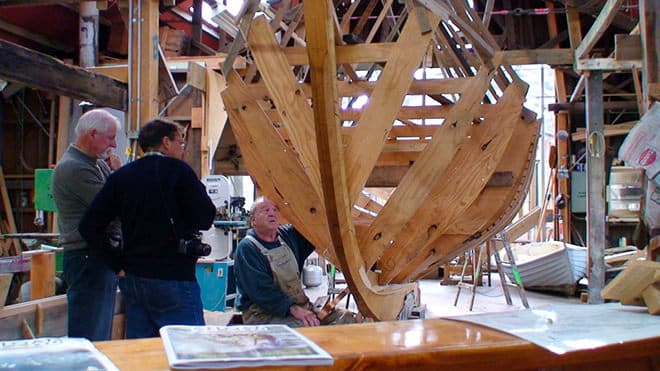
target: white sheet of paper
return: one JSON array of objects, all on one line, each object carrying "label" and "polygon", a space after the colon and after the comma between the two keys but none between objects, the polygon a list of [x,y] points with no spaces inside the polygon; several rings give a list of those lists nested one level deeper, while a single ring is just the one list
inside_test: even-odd
[{"label": "white sheet of paper", "polygon": [[623,306],[618,303],[609,303],[605,304],[557,304],[516,311],[498,312],[446,317],[446,319],[464,321],[493,328],[519,337],[536,344],[558,354],[562,354],[572,351],[596,348],[602,346],[649,338],[660,337],[660,316],[650,315],[645,307]]}]

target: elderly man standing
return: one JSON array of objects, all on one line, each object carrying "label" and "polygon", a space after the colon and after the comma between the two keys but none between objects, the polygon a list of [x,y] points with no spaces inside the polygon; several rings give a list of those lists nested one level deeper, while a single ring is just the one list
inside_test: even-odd
[{"label": "elderly man standing", "polygon": [[[116,136],[122,126],[116,117],[102,109],[94,109],[83,114],[76,125],[75,132],[76,139],[69,147],[56,166],[52,178],[52,191],[58,214],[58,224],[61,245],[64,249],[63,264],[64,278],[68,287],[67,291],[68,311],[68,328],[67,333],[69,337],[83,337],[93,341],[110,339],[117,286],[117,275],[110,265],[103,259],[92,251],[79,233],[78,228],[79,221],[110,173],[121,166],[121,160],[112,150],[117,147]],[[109,233],[119,234],[119,224],[110,227]]]},{"label": "elderly man standing", "polygon": [[262,197],[253,203],[250,215],[251,228],[237,247],[234,265],[237,289],[237,308],[242,311],[243,322],[247,324],[260,324],[271,323],[284,324],[295,327],[353,323],[355,320],[352,312],[336,309],[321,321],[317,316],[312,305],[302,288],[300,273],[305,260],[314,250],[314,246],[291,225],[280,225],[278,207],[272,200]]}]

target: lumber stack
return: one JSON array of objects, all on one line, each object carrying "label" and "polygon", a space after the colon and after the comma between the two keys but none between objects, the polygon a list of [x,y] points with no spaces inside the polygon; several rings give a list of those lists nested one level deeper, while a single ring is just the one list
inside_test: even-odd
[{"label": "lumber stack", "polygon": [[620,301],[624,305],[631,305],[646,306],[650,314],[660,314],[660,262],[639,260],[631,263],[601,291],[601,295],[605,299]]}]

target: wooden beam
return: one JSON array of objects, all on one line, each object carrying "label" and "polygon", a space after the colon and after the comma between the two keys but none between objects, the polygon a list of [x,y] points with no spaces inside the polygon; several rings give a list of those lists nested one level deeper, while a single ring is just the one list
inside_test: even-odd
[{"label": "wooden beam", "polygon": [[[586,104],[581,102],[575,103],[552,103],[548,105],[548,110],[553,111],[563,111],[565,110],[573,112],[583,112],[586,108]],[[637,109],[637,103],[634,101],[607,101],[602,103],[603,109],[608,110],[624,110]]]},{"label": "wooden beam", "polygon": [[413,216],[433,189],[438,180],[442,178],[458,149],[466,139],[480,105],[489,86],[492,77],[486,67],[481,67],[477,77],[470,84],[465,86],[459,102],[453,106],[447,118],[447,124],[439,127],[431,142],[420,155],[390,198],[380,214],[362,238],[360,243],[363,249],[363,257],[367,266],[371,266],[390,246],[392,240]]},{"label": "wooden beam", "polygon": [[658,29],[658,24],[660,20],[660,3],[656,0],[639,0],[640,29],[640,33],[642,48],[642,63],[643,61],[642,77],[643,106],[648,110],[654,100],[660,100],[658,93],[658,87],[660,76],[660,32]]},{"label": "wooden beam", "polygon": [[[3,223],[6,222],[6,228],[9,233],[17,233],[17,229],[14,216],[12,207],[11,202],[8,191],[5,177],[4,172],[1,165],[0,167],[0,197],[2,201],[2,210],[5,216]],[[11,255],[18,255],[22,251],[22,247],[18,239],[11,239],[11,246],[13,247],[13,251],[10,249]]]},{"label": "wooden beam", "polygon": [[587,58],[589,53],[609,26],[616,15],[623,0],[608,0],[606,4],[605,4],[585,37],[575,51],[575,59],[578,60]]},{"label": "wooden beam", "polygon": [[606,210],[604,193],[605,187],[605,159],[604,118],[604,112],[602,96],[602,72],[592,71],[588,76],[586,85],[587,97],[587,109],[586,113],[587,131],[590,144],[587,148],[587,202],[588,208],[587,216],[588,220],[587,228],[589,259],[589,304],[602,303],[601,291],[605,282],[605,265],[604,260],[605,238],[605,214]]},{"label": "wooden beam", "polygon": [[541,212],[541,207],[536,207],[524,216],[513,223],[507,227],[504,231],[507,237],[510,241],[514,241],[535,226]]},{"label": "wooden beam", "polygon": [[[410,169],[410,165],[387,165],[383,166],[375,166],[368,179],[365,187],[388,188],[397,187],[406,173]],[[486,185],[486,187],[495,187],[512,186],[512,176],[511,172],[495,172]]]},{"label": "wooden beam", "polygon": [[247,40],[261,74],[283,124],[287,129],[295,151],[298,153],[312,184],[316,190],[320,190],[319,165],[317,156],[313,130],[314,114],[303,91],[298,87],[298,83],[279,46],[265,18],[261,16],[253,20]]},{"label": "wooden beam", "polygon": [[63,52],[69,54],[75,52],[76,47],[63,44],[58,41],[30,31],[22,27],[17,26],[4,20],[0,19],[0,30],[13,34],[22,38],[27,39],[45,47],[59,52]]},{"label": "wooden beam", "polygon": [[[545,63],[546,64],[568,65],[573,64],[573,51],[570,49],[528,49],[526,50],[512,50],[498,51],[494,54],[500,58],[500,63],[521,65]],[[382,62],[386,62],[391,54],[392,49],[396,48],[396,42],[386,42],[382,43],[340,45],[336,46],[337,64],[344,64],[375,63]],[[308,61],[305,47],[294,46],[292,47],[282,47],[290,65],[307,65]]]},{"label": "wooden beam", "polygon": [[66,336],[67,331],[66,327],[67,317],[67,302],[66,295],[58,295],[36,300],[32,300],[17,304],[6,306],[0,309],[0,340],[13,340],[22,338],[23,334],[22,324],[25,320],[31,328],[39,329],[38,336],[43,337],[51,336],[56,337]]},{"label": "wooden beam", "polygon": [[[226,88],[226,82],[223,76],[212,69],[207,68],[207,80],[206,105],[206,114],[204,118],[204,131],[206,140],[202,144],[202,154],[212,159],[219,144],[223,132],[229,128],[226,126],[228,116],[221,95],[222,91]],[[204,163],[203,169],[210,170],[208,159]]]},{"label": "wooden beam", "polygon": [[574,5],[569,2],[566,5],[566,18],[568,26],[570,45],[571,49],[575,50],[579,45],[583,37],[580,20],[580,14],[578,10]]},{"label": "wooden beam", "polygon": [[[612,125],[604,125],[604,136],[607,137],[616,136],[627,135],[634,126],[639,121],[635,121]],[[578,128],[571,136],[571,140],[574,142],[579,141],[586,141],[586,130],[583,128]]]},{"label": "wooden beam", "polygon": [[633,68],[642,69],[642,60],[617,60],[613,58],[590,58],[588,59],[580,59],[575,61],[575,69],[579,71],[593,70],[606,71],[631,71]]},{"label": "wooden beam", "polygon": [[158,50],[159,44],[158,40],[159,34],[158,22],[159,16],[159,1],[154,0],[138,1],[139,10],[139,19],[132,17],[134,24],[132,28],[134,45],[130,63],[133,78],[130,88],[132,101],[131,106],[131,114],[127,128],[129,132],[129,137],[136,135],[141,125],[158,116],[159,101],[158,86],[159,54]]},{"label": "wooden beam", "polygon": [[616,34],[614,39],[615,49],[614,56],[616,60],[642,60],[641,39],[640,35],[636,34],[632,35],[626,34]]},{"label": "wooden beam", "polygon": [[[380,258],[379,267],[383,270],[378,280],[382,284],[401,281],[394,279],[401,273],[414,267],[413,261],[418,257],[427,256],[435,246],[434,241],[447,233],[448,228],[455,224],[460,217],[470,209],[484,191],[488,180],[492,176],[506,152],[513,134],[521,123],[522,102],[526,88],[523,84],[513,83],[505,91],[498,103],[501,116],[486,118],[480,125],[469,125],[469,139],[463,140],[451,161],[458,166],[448,166],[434,184],[425,184],[431,189],[426,193],[425,198],[413,212],[405,226],[401,228],[396,228],[394,235],[390,237],[383,231],[381,240],[388,242],[388,246]],[[379,215],[383,214],[395,195],[394,193]],[[473,90],[480,90],[482,95],[486,87],[478,87]],[[405,178],[413,176],[412,169]],[[494,189],[507,190],[511,187]],[[436,145],[441,143],[447,141],[437,141]],[[400,185],[395,192],[399,191]]]},{"label": "wooden beam", "polygon": [[494,59],[497,60],[500,58],[501,64],[516,65],[541,64],[558,65],[569,65],[573,64],[573,53],[571,49],[525,49],[523,50],[515,50],[499,51],[495,53]]},{"label": "wooden beam", "polygon": [[[392,127],[392,123],[413,79],[413,73],[418,67],[432,37],[432,33],[420,34],[417,22],[417,17],[410,17],[403,30],[397,42],[398,50],[394,51],[382,72],[368,104],[365,109],[355,132],[345,145],[345,153],[347,176],[349,184],[349,192],[352,202],[357,197],[371,172],[382,147],[384,138]],[[438,17],[429,13],[430,23],[435,24],[439,21]],[[373,133],[383,133],[377,135]]]},{"label": "wooden beam", "polygon": [[96,105],[126,111],[128,106],[127,99],[127,85],[100,74],[88,71],[82,68],[67,65],[54,58],[0,39],[0,78],[10,81],[24,84],[36,89],[45,90],[56,94],[90,102]]},{"label": "wooden beam", "polygon": [[404,302],[404,296],[413,289],[413,285],[406,285],[374,288],[366,278],[366,270],[363,264],[351,215],[352,204],[344,164],[343,142],[340,127],[337,118],[336,64],[334,56],[334,25],[331,21],[329,2],[324,1],[322,6],[317,2],[313,4],[309,2],[305,3],[304,8],[306,22],[316,25],[308,30],[307,38],[310,57],[311,76],[314,106],[315,128],[323,196],[331,239],[341,268],[358,303],[362,314],[378,320],[395,320]]}]

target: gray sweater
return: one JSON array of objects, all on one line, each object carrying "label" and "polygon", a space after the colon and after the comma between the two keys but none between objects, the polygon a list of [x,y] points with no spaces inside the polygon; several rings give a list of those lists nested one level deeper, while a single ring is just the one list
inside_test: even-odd
[{"label": "gray sweater", "polygon": [[87,244],[78,232],[78,225],[85,211],[104,184],[105,180],[112,171],[105,161],[90,157],[71,144],[58,163],[53,173],[51,188],[57,210],[58,224],[60,235],[59,241],[64,250],[73,250],[87,248]]}]

